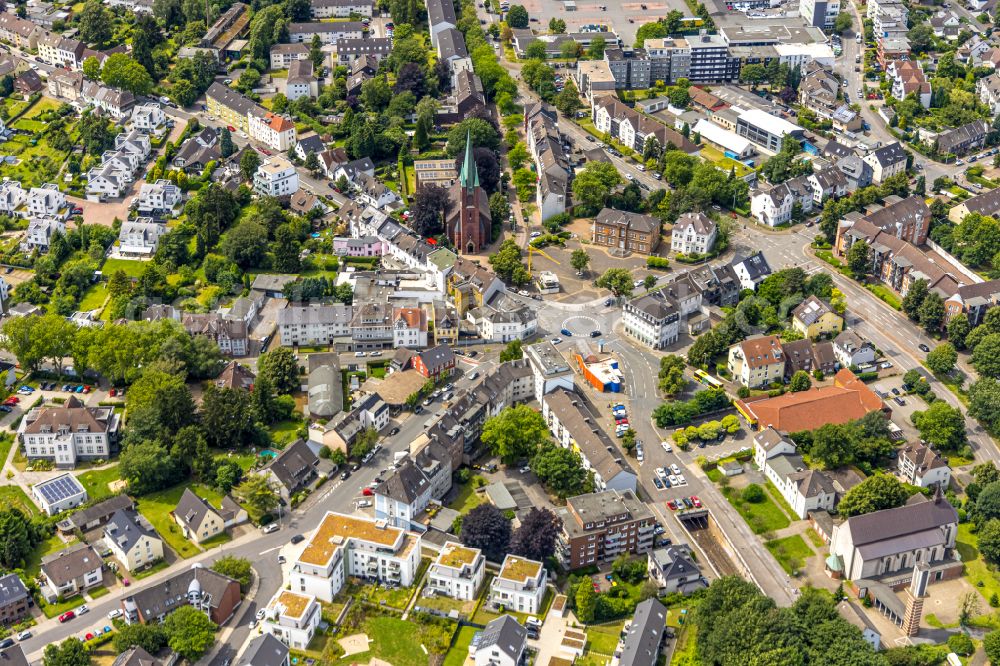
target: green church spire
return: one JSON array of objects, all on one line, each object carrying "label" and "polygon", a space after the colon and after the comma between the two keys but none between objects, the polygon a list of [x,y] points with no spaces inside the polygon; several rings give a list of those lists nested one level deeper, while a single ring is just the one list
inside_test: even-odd
[{"label": "green church spire", "polygon": [[471,141],[471,130],[467,130],[467,137],[465,155],[462,168],[460,175],[460,182],[461,186],[467,189],[472,190],[480,186],[478,172],[475,161],[473,157],[473,149]]}]

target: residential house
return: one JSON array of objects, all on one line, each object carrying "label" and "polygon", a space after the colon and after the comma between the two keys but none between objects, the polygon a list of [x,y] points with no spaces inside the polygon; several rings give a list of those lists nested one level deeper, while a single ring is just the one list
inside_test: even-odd
[{"label": "residential house", "polygon": [[353,308],[348,305],[337,304],[314,306],[293,305],[278,311],[277,324],[282,346],[331,346],[337,338],[349,339],[352,331]]},{"label": "residential house", "polygon": [[87,532],[106,523],[118,510],[130,510],[135,508],[135,502],[128,495],[123,493],[74,512],[57,525],[61,531],[69,531],[78,530],[82,532]]},{"label": "residential house", "polygon": [[165,224],[155,222],[150,218],[144,218],[140,217],[133,221],[129,221],[122,224],[119,234],[119,254],[126,256],[134,256],[150,258],[155,254],[160,237],[166,234],[168,230]]},{"label": "residential house", "polygon": [[613,248],[620,252],[636,252],[640,254],[653,254],[659,245],[660,237],[660,220],[652,216],[607,208],[603,208],[594,220],[592,228],[592,239],[595,244]]},{"label": "residential house", "polygon": [[399,195],[379,180],[374,177],[363,173],[358,173],[352,183],[357,193],[358,198],[365,204],[374,207],[378,209],[382,209],[392,205],[399,201]]},{"label": "residential house", "polygon": [[213,128],[203,128],[202,130],[190,136],[181,146],[172,160],[172,165],[190,174],[201,174],[210,162],[219,162],[222,158],[218,132]]},{"label": "residential house", "polygon": [[41,91],[44,87],[41,79],[35,70],[29,69],[17,75],[14,82],[14,90],[24,95],[29,96],[34,93]]},{"label": "residential house", "polygon": [[253,184],[256,191],[262,195],[277,197],[290,196],[299,190],[299,180],[296,168],[286,158],[279,156],[274,156],[259,166],[254,175]]},{"label": "residential house", "polygon": [[833,343],[835,356],[842,367],[849,368],[874,363],[876,356],[875,346],[869,341],[863,338],[852,329],[845,329],[834,338]]},{"label": "residential house", "polygon": [[623,323],[625,332],[641,342],[655,349],[663,349],[677,342],[679,338],[682,314],[680,305],[668,290],[660,290],[651,291],[627,301],[623,306]]},{"label": "residential house", "polygon": [[467,547],[453,541],[448,541],[441,548],[438,555],[428,568],[428,588],[435,594],[466,601],[471,601],[477,599],[479,589],[484,581],[486,560],[480,549]]},{"label": "residential house", "polygon": [[832,344],[828,341],[814,343],[809,338],[783,343],[782,348],[786,361],[785,365],[784,380],[790,380],[797,372],[802,371],[811,374],[817,369],[824,374],[834,374],[837,369],[837,363]]},{"label": "residential house", "polygon": [[331,602],[341,589],[349,576],[384,584],[408,587],[414,583],[420,561],[420,535],[389,525],[384,521],[378,521],[328,511],[304,549],[292,564],[290,575],[291,588],[298,592],[314,596],[323,601]]},{"label": "residential house", "polygon": [[47,89],[50,96],[66,100],[70,102],[74,102],[81,96],[84,77],[82,72],[78,71],[69,71],[60,68],[52,71],[47,80]]},{"label": "residential house", "polygon": [[63,549],[53,554],[43,557],[40,569],[41,593],[49,603],[54,603],[57,598],[69,598],[103,583],[103,561],[91,546],[81,543]]},{"label": "residential house", "polygon": [[779,340],[776,335],[752,337],[732,346],[729,350],[727,367],[734,378],[742,385],[749,388],[762,388],[781,381],[785,372],[785,357]]},{"label": "residential house", "polygon": [[98,83],[85,80],[82,85],[80,98],[85,103],[101,110],[108,114],[113,120],[120,120],[128,116],[135,103],[134,95],[130,92],[107,87]]},{"label": "residential house", "polygon": [[311,134],[304,137],[298,137],[295,147],[295,155],[301,160],[305,161],[310,153],[316,153],[318,157],[326,148],[325,144],[321,136],[317,134]]},{"label": "residential house", "polygon": [[186,605],[192,606],[202,612],[215,624],[223,625],[230,619],[242,600],[239,582],[200,564],[194,564],[190,568],[181,570],[141,589],[132,589],[121,601],[122,617],[127,624],[147,624],[160,623],[172,612]]},{"label": "residential house", "polygon": [[134,646],[117,656],[111,666],[162,666],[162,663],[151,655],[144,649],[138,646]]},{"label": "residential house", "polygon": [[457,19],[454,4],[451,0],[427,0],[427,6],[428,26],[432,44],[436,49],[437,43],[437,36],[442,32],[450,28],[455,28],[457,25]]},{"label": "residential house", "polygon": [[[989,189],[982,193],[960,202],[948,210],[948,219],[956,224],[963,221],[966,216],[972,213],[977,213],[984,216],[993,217],[1000,216],[1000,191],[996,189]],[[994,76],[1000,77],[1000,73]]]},{"label": "residential house", "polygon": [[689,594],[707,586],[706,580],[702,574],[696,562],[689,546],[685,544],[677,544],[658,548],[647,553],[647,570],[650,580],[656,583],[661,594],[671,594],[676,593]]},{"label": "residential house", "polygon": [[280,589],[272,598],[264,610],[264,617],[261,622],[262,633],[273,635],[290,648],[302,651],[308,647],[322,620],[322,609],[315,596],[298,593],[290,590]]},{"label": "residential house", "polygon": [[53,461],[58,468],[74,468],[78,460],[108,460],[116,450],[120,418],[111,407],[85,407],[78,398],[72,396],[61,405],[47,405],[30,409],[18,425],[17,436],[29,460],[45,459]]},{"label": "residential house", "polygon": [[977,81],[977,91],[980,101],[989,107],[992,116],[1000,115],[1000,73],[993,73]]},{"label": "residential house", "polygon": [[311,0],[312,16],[317,19],[328,18],[348,18],[352,15],[365,16],[369,17],[373,16],[374,0]]},{"label": "residential house", "polygon": [[12,217],[19,214],[19,210],[26,201],[28,196],[26,191],[22,187],[19,181],[13,180],[0,181],[0,213],[7,215]]},{"label": "residential house", "polygon": [[289,647],[269,633],[264,633],[250,640],[235,666],[290,666]]},{"label": "residential house", "polygon": [[914,95],[925,109],[930,107],[932,93],[931,84],[927,81],[919,61],[913,60],[895,60],[888,64],[885,71],[887,80],[891,81],[891,93],[897,99],[904,99],[910,95]]},{"label": "residential house", "polygon": [[792,310],[792,328],[807,338],[814,339],[827,335],[838,333],[844,328],[844,318],[832,309],[829,305],[814,295],[810,295],[805,300]]},{"label": "residential house", "polygon": [[314,36],[318,36],[322,44],[337,44],[340,39],[362,39],[365,28],[361,21],[336,21],[334,22],[293,22],[288,24],[289,42],[294,43],[311,43]]},{"label": "residential house", "polygon": [[754,193],[751,198],[751,213],[755,219],[770,227],[774,227],[791,222],[797,210],[799,215],[808,214],[812,212],[814,200],[814,190],[808,176],[800,176],[763,190]]},{"label": "residential house", "polygon": [[288,69],[292,63],[302,60],[307,60],[309,57],[310,45],[303,43],[296,43],[286,44],[276,44],[271,47],[269,53],[270,57],[271,69]]},{"label": "residential house", "polygon": [[451,348],[444,344],[416,353],[412,360],[413,367],[418,373],[427,378],[437,380],[444,376],[450,375],[456,366],[457,359]]},{"label": "residential house", "polygon": [[78,40],[64,37],[58,33],[47,32],[38,37],[38,50],[39,56],[45,63],[54,67],[60,67],[68,69],[81,69],[86,44]]},{"label": "residential house", "polygon": [[138,105],[133,108],[131,117],[133,129],[134,128],[147,133],[152,133],[165,125],[167,119],[161,107],[157,104],[150,104]]},{"label": "residential house", "polygon": [[985,144],[991,126],[985,120],[975,120],[960,127],[946,131],[938,135],[934,144],[936,151],[942,155],[961,155],[981,149]]},{"label": "residential house", "polygon": [[924,489],[936,485],[947,489],[951,478],[951,471],[946,460],[926,444],[920,443],[918,444],[907,444],[898,451],[897,468],[898,474],[904,482]]},{"label": "residential house", "polygon": [[570,570],[611,561],[623,554],[635,555],[645,553],[653,547],[657,522],[651,510],[630,490],[622,491],[608,490],[568,498],[566,507],[559,512],[563,524],[556,555]]},{"label": "residential house", "polygon": [[834,158],[835,167],[845,176],[846,184],[845,188],[847,192],[852,193],[860,188],[867,187],[872,183],[874,171],[871,166],[860,157],[852,153],[851,154]]},{"label": "residential house", "polygon": [[840,198],[848,193],[848,179],[842,171],[834,167],[829,167],[808,175],[807,179],[813,190],[813,204],[814,208],[822,206],[825,201],[831,198]]},{"label": "residential house", "polygon": [[27,201],[27,217],[34,218],[52,218],[63,219],[68,216],[68,208],[66,195],[60,191],[56,184],[48,183],[38,187],[34,187],[29,190]]},{"label": "residential house", "polygon": [[117,560],[127,571],[132,572],[146,568],[164,557],[163,542],[151,525],[135,511],[124,509],[118,509],[103,528],[103,542]]},{"label": "residential house", "polygon": [[8,573],[0,577],[0,624],[7,626],[20,623],[29,613],[29,606],[34,605],[24,584],[16,573]]},{"label": "residential house", "polygon": [[18,17],[15,13],[4,11],[0,13],[0,40],[10,43],[24,50],[34,50],[38,48],[38,41],[43,31],[35,24],[29,20]]},{"label": "residential house", "polygon": [[877,148],[864,156],[863,160],[873,168],[872,183],[881,184],[887,179],[897,174],[905,172],[907,163],[907,156],[901,144],[897,141]]},{"label": "residential house", "polygon": [[420,468],[407,457],[400,466],[390,472],[384,481],[374,489],[374,515],[376,520],[385,521],[391,525],[405,529],[421,531],[423,527],[415,520],[424,511],[431,499],[431,483]]},{"label": "residential house", "polygon": [[204,336],[216,343],[224,355],[235,356],[247,356],[249,349],[249,336],[246,322],[229,319],[218,313],[197,314],[193,313],[183,313],[181,323],[189,334],[193,336]]},{"label": "residential house", "polygon": [[308,486],[317,476],[318,457],[304,440],[297,440],[284,449],[264,468],[264,472],[276,487],[279,494],[285,502],[290,502],[291,496]]},{"label": "residential house", "polygon": [[989,281],[958,286],[954,293],[945,300],[946,318],[949,322],[954,316],[965,315],[973,327],[982,323],[984,316],[989,309],[1000,303],[1000,281],[991,280]]},{"label": "residential house", "polygon": [[706,254],[711,251],[718,236],[718,231],[716,223],[702,212],[696,213],[685,213],[678,218],[671,231],[671,250],[683,254]]},{"label": "residential house", "polygon": [[28,254],[36,250],[42,253],[47,253],[53,237],[57,233],[62,235],[66,234],[66,224],[62,220],[30,218],[26,233],[20,244],[21,251]]},{"label": "residential house", "polygon": [[733,269],[738,279],[742,289],[756,290],[757,285],[772,274],[772,270],[762,253],[758,251],[759,252],[744,259],[735,259],[732,264]]},{"label": "residential house", "polygon": [[286,152],[296,144],[296,133],[295,124],[287,117],[267,112],[262,114],[254,113],[248,114],[248,133],[252,139],[259,141],[275,151]]},{"label": "residential house", "polygon": [[496,609],[503,608],[510,611],[534,615],[541,611],[548,578],[546,569],[542,563],[522,557],[507,554],[496,577],[492,580],[486,603],[491,608]]},{"label": "residential house", "polygon": [[218,535],[225,533],[226,529],[246,521],[247,513],[239,504],[228,495],[223,497],[220,508],[216,509],[206,500],[198,496],[188,488],[185,490],[172,513],[174,520],[180,526],[183,537],[199,544]]},{"label": "residential house", "polygon": [[136,199],[136,208],[139,215],[154,215],[163,216],[170,215],[183,200],[183,191],[176,185],[165,179],[160,179],[152,183],[145,182],[140,185],[139,193]]},{"label": "residential house", "polygon": [[313,72],[313,62],[308,59],[297,59],[290,63],[285,86],[285,94],[290,102],[303,97],[315,98],[319,95],[318,80]]},{"label": "residential house", "polygon": [[[480,633],[478,631],[469,647],[470,656],[474,662],[475,666],[519,666],[525,662],[527,653],[527,630],[512,616],[504,614],[490,621]],[[430,2],[441,1],[450,3],[450,0],[430,0]]]}]

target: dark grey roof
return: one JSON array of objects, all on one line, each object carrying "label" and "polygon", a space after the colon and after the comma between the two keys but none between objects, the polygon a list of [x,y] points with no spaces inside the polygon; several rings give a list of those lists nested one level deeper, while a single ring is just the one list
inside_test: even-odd
[{"label": "dark grey roof", "polygon": [[845,524],[850,533],[855,547],[896,538],[938,528],[958,521],[957,513],[950,503],[941,497],[931,501],[923,501],[895,508],[882,510],[849,518]]},{"label": "dark grey roof", "polygon": [[874,160],[880,164],[883,168],[906,160],[906,154],[901,144],[898,141],[881,147],[871,153]]},{"label": "dark grey roof", "polygon": [[0,651],[0,666],[30,666],[20,645],[15,645]]},{"label": "dark grey roof", "polygon": [[658,660],[660,644],[665,631],[666,621],[666,608],[658,601],[652,598],[638,604],[632,621],[625,639],[621,656],[619,662],[619,666],[655,666]]},{"label": "dark grey roof", "polygon": [[760,277],[766,277],[772,273],[771,268],[761,252],[755,254],[742,260],[734,260],[733,265],[737,265],[742,264],[750,276],[750,278],[755,280]]},{"label": "dark grey roof", "polygon": [[207,600],[212,608],[218,608],[220,600],[231,583],[235,581],[229,577],[197,564],[188,569],[183,570],[166,579],[134,592],[122,602],[127,610],[137,610],[145,621],[149,621],[171,612],[177,608],[188,603],[188,593],[193,581],[197,580],[203,600]]},{"label": "dark grey roof", "polygon": [[602,224],[622,226],[645,233],[652,233],[660,228],[660,220],[652,216],[609,208],[604,208],[599,213],[595,222]]},{"label": "dark grey roof", "polygon": [[977,141],[987,134],[989,130],[989,126],[984,120],[976,120],[967,124],[939,135],[937,141],[937,147],[939,152],[944,153],[950,152],[955,148],[961,147],[964,143]]},{"label": "dark grey roof", "polygon": [[450,348],[446,345],[442,344],[419,353],[422,363],[433,371],[436,368],[442,367],[454,362],[455,358],[454,354]]},{"label": "dark grey roof", "polygon": [[970,213],[977,213],[989,216],[993,216],[1000,211],[1000,188],[996,188],[966,200],[964,204]]},{"label": "dark grey roof", "polygon": [[408,459],[399,468],[393,471],[385,481],[376,488],[376,493],[405,504],[411,504],[425,492],[429,486],[429,481],[423,472]]},{"label": "dark grey roof", "polygon": [[60,587],[102,566],[102,560],[92,547],[86,544],[79,544],[43,558],[41,570],[55,586]]},{"label": "dark grey roof", "polygon": [[223,106],[241,115],[246,115],[252,111],[259,115],[263,115],[264,111],[254,102],[233,89],[217,82],[213,82],[208,89],[205,97],[213,99]]},{"label": "dark grey roof", "polygon": [[190,528],[196,530],[200,527],[206,515],[210,511],[216,512],[206,501],[191,491],[190,488],[186,488],[174,510],[174,516],[179,519]]},{"label": "dark grey roof", "polygon": [[13,604],[27,597],[28,593],[26,588],[17,574],[11,573],[0,577],[0,608]]},{"label": "dark grey roof", "polygon": [[311,135],[299,138],[298,143],[299,148],[307,155],[311,152],[319,153],[326,149],[321,137],[317,134]]},{"label": "dark grey roof", "polygon": [[447,60],[453,57],[460,58],[468,57],[469,56],[464,37],[461,32],[454,28],[449,28],[440,32],[437,37],[438,43],[438,51],[440,59]]},{"label": "dark grey roof", "polygon": [[509,615],[504,615],[489,622],[480,634],[478,642],[476,646],[478,650],[495,647],[515,661],[519,658],[525,648],[527,630]]},{"label": "dark grey roof", "polygon": [[700,575],[700,569],[694,561],[689,546],[682,544],[655,549],[649,555],[659,568],[663,579],[669,581],[676,579],[687,579],[694,575]]},{"label": "dark grey roof", "polygon": [[304,479],[311,475],[311,471],[318,463],[318,457],[303,440],[297,440],[282,451],[267,467],[277,478],[279,482],[288,490],[296,490]]},{"label": "dark grey roof", "polygon": [[289,648],[272,634],[266,633],[255,638],[250,642],[237,662],[237,666],[282,666],[288,658]]},{"label": "dark grey roof", "polygon": [[427,0],[426,6],[430,25],[435,26],[444,23],[454,25],[458,24],[453,0]]},{"label": "dark grey roof", "polygon": [[337,21],[333,22],[303,22],[291,23],[287,26],[289,35],[300,34],[339,33],[354,33],[363,31],[363,24],[358,21]]},{"label": "dark grey roof", "polygon": [[141,647],[135,646],[120,654],[113,663],[112,666],[159,666],[161,663]]},{"label": "dark grey roof", "polygon": [[144,526],[137,513],[133,511],[120,509],[114,513],[104,528],[104,541],[112,541],[120,547],[123,552],[128,553],[142,536],[159,539],[156,532]]},{"label": "dark grey roof", "polygon": [[117,511],[121,509],[129,509],[134,507],[134,500],[126,494],[121,494],[80,510],[72,514],[68,519],[71,525],[75,528],[82,529],[87,525],[95,521],[105,521],[109,518]]}]

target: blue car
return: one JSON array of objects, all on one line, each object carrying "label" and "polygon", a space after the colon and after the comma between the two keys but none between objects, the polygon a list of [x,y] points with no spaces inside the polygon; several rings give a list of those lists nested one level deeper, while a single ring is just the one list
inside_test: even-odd
[{"label": "blue car", "polygon": [[76,393],[83,393],[84,387],[83,385],[80,385],[76,387],[74,391]]},{"label": "blue car", "polygon": [[22,385],[19,390],[21,390],[29,392],[33,392],[35,389],[32,387],[28,385]]},{"label": "blue car", "polygon": [[571,337],[573,336],[572,332],[565,328],[564,328],[561,331],[562,336]]}]

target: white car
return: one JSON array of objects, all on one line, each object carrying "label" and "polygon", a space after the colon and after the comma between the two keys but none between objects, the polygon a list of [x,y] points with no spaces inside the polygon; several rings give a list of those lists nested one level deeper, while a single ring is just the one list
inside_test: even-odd
[{"label": "white car", "polygon": [[123,612],[119,609],[113,609],[112,611],[108,612],[107,617],[110,619],[115,619],[121,616]]},{"label": "white car", "polygon": [[267,534],[273,533],[273,532],[277,531],[281,526],[277,523],[272,522],[262,528],[262,533]]},{"label": "white car", "polygon": [[530,237],[532,239],[540,237],[542,235],[541,232],[535,231],[536,232],[531,232]]},{"label": "white car", "polygon": [[357,508],[361,509],[362,508],[368,508],[372,506],[372,502],[369,500],[359,500],[357,503]]},{"label": "white car", "polygon": [[76,615],[81,615],[85,614],[89,612],[89,607],[85,605],[82,605],[75,610]]},{"label": "white car", "polygon": [[637,459],[640,464],[644,461],[644,454],[642,449],[638,448],[636,449],[637,455]]},{"label": "white car", "polygon": [[675,475],[671,474],[667,477],[671,485],[677,485],[677,478]]},{"label": "white car", "polygon": [[672,472],[676,475],[680,475],[681,471],[679,467],[676,463],[670,465],[670,468]]},{"label": "white car", "polygon": [[[32,633],[28,630],[21,632],[17,634],[16,639],[19,641],[23,641],[28,639],[32,637]],[[119,612],[120,614],[120,609]]]},{"label": "white car", "polygon": [[264,619],[266,610],[262,608],[257,610],[256,616],[255,616],[258,621]]},{"label": "white car", "polygon": [[661,441],[661,445],[665,452],[671,452],[672,448],[670,444],[666,441]]},{"label": "white car", "polygon": [[631,181],[634,179],[631,173],[626,173],[625,175],[627,180]]},{"label": "white car", "polygon": [[669,476],[668,475],[666,471],[663,467],[659,467],[655,469],[655,471],[656,475],[662,480],[667,478]]},{"label": "white car", "polygon": [[678,474],[677,477],[677,485],[686,485],[686,480],[683,474]]}]

